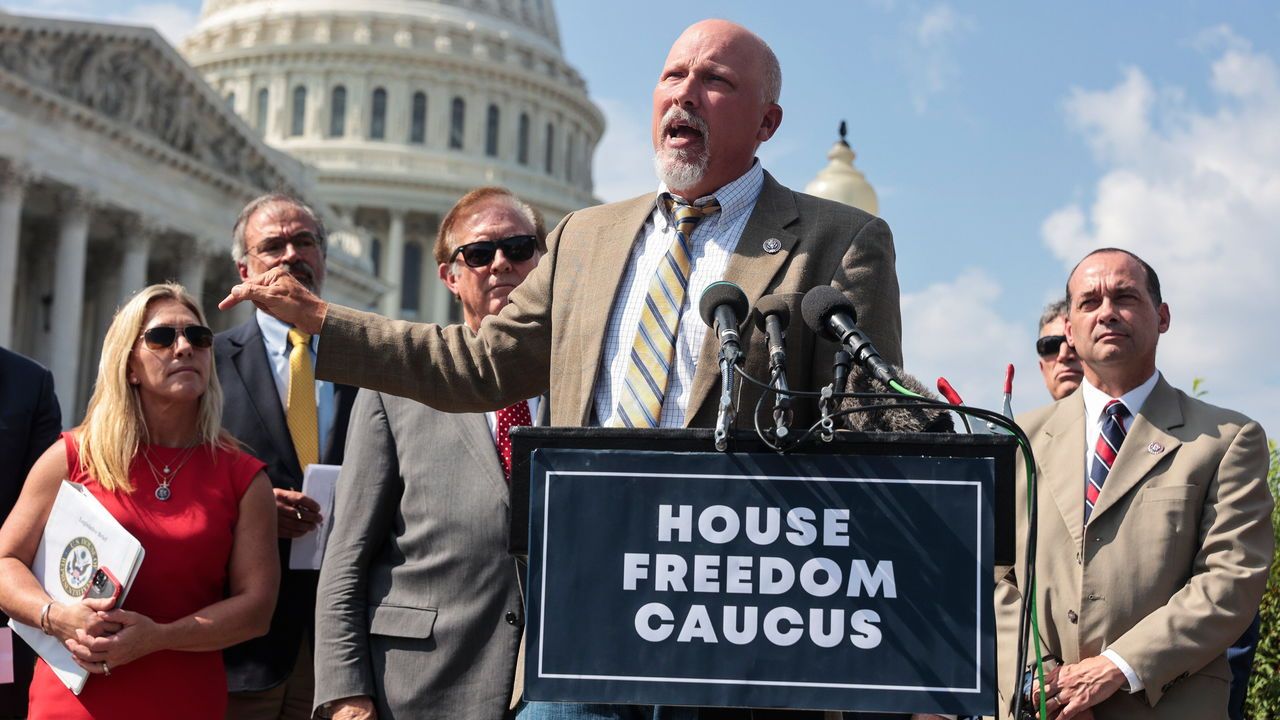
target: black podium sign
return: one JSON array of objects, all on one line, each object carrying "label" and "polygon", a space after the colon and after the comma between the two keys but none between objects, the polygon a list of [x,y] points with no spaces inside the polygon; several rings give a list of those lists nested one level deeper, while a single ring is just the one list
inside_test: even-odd
[{"label": "black podium sign", "polygon": [[994,709],[994,639],[991,572],[993,554],[996,459],[979,457],[863,456],[561,449],[534,450],[529,462],[530,561],[525,695],[529,700],[990,714]]}]

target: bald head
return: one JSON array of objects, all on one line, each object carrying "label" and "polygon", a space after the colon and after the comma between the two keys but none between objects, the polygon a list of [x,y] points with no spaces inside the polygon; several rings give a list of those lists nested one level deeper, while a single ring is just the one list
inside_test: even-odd
[{"label": "bald head", "polygon": [[738,24],[714,18],[693,24],[684,31],[671,47],[654,93],[653,136],[656,169],[669,190],[689,201],[712,193],[749,170],[758,146],[772,137],[781,121],[782,110],[777,104],[782,79],[776,56],[761,38]]},{"label": "bald head", "polygon": [[758,61],[759,66],[755,71],[760,80],[762,99],[766,104],[776,104],[779,100],[781,91],[782,77],[780,65],[776,55],[765,41],[759,36],[745,27],[731,21],[720,19],[707,19],[693,24],[686,29],[672,46],[672,53],[688,35],[697,35],[721,38],[727,42],[738,43],[746,50],[748,55]]}]

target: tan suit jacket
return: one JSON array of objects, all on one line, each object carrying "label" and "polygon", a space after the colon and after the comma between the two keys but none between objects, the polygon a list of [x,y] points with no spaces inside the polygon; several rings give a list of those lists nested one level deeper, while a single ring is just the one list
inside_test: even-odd
[{"label": "tan suit jacket", "polygon": [[[511,302],[499,315],[486,318],[477,334],[460,325],[444,327],[398,321],[331,305],[320,336],[316,376],[399,395],[451,412],[480,412],[504,407],[520,399],[548,394],[551,425],[584,426],[592,421],[593,399],[609,319],[634,242],[655,205],[655,193],[627,201],[585,209],[568,215],[548,238],[549,253],[511,296]],[[793,192],[765,173],[763,188],[723,278],[741,285],[752,305],[766,294],[789,293],[792,321],[787,339],[791,388],[815,389],[829,382],[834,345],[809,333],[801,320],[800,297],[813,286],[829,284],[846,292],[859,310],[859,323],[888,362],[901,365],[899,294],[892,236],[885,221],[851,207]],[[697,362],[686,420],[688,426],[708,427],[714,424],[719,381],[716,334],[708,333]],[[750,324],[743,334],[747,373],[768,379],[765,335]],[[745,385],[739,406],[741,419],[754,407],[760,391]],[[813,403],[798,403],[797,422],[811,422]]]},{"label": "tan suit jacket", "polygon": [[[1083,524],[1085,469],[1085,414],[1081,392],[1019,418],[1035,454],[1039,474],[1037,584],[1042,650],[1071,664],[1111,649],[1130,664],[1146,688],[1134,695],[1123,689],[1093,709],[1098,720],[1142,718],[1201,720],[1226,719],[1230,673],[1224,653],[1248,626],[1259,606],[1274,549],[1270,515],[1273,502],[1266,483],[1268,452],[1263,428],[1243,415],[1188,397],[1161,378],[1132,424],[1086,528]],[[1007,712],[1012,703],[1018,609],[1024,566],[1025,511],[1019,511],[1019,565],[996,584],[1000,705]],[[1018,508],[1026,508],[1025,477],[1020,478]]]}]

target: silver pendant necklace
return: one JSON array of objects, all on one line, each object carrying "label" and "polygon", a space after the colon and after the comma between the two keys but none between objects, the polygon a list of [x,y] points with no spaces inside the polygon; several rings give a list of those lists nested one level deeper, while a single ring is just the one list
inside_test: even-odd
[{"label": "silver pendant necklace", "polygon": [[172,468],[167,461],[159,471],[144,448],[142,451],[142,455],[152,474],[157,484],[154,494],[157,500],[167,502],[172,496],[170,485],[173,479],[179,471],[193,455],[198,445],[191,445]]}]

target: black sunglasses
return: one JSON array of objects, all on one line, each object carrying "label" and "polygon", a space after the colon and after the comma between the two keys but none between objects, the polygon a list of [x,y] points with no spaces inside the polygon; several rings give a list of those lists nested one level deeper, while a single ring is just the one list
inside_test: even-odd
[{"label": "black sunglasses", "polygon": [[501,249],[506,259],[512,262],[522,262],[531,259],[537,250],[537,238],[533,235],[518,235],[491,241],[480,241],[456,247],[448,261],[453,262],[460,253],[466,265],[473,268],[483,267],[492,263],[498,249]]},{"label": "black sunglasses", "polygon": [[1062,344],[1066,341],[1065,335],[1051,335],[1040,337],[1036,342],[1036,350],[1039,356],[1044,357],[1056,356],[1059,352]]},{"label": "black sunglasses", "polygon": [[213,342],[213,333],[210,328],[198,325],[190,325],[182,328],[167,326],[158,326],[150,328],[144,331],[141,336],[147,347],[153,350],[158,350],[170,347],[175,343],[179,331],[184,335],[193,348],[210,348]]}]

